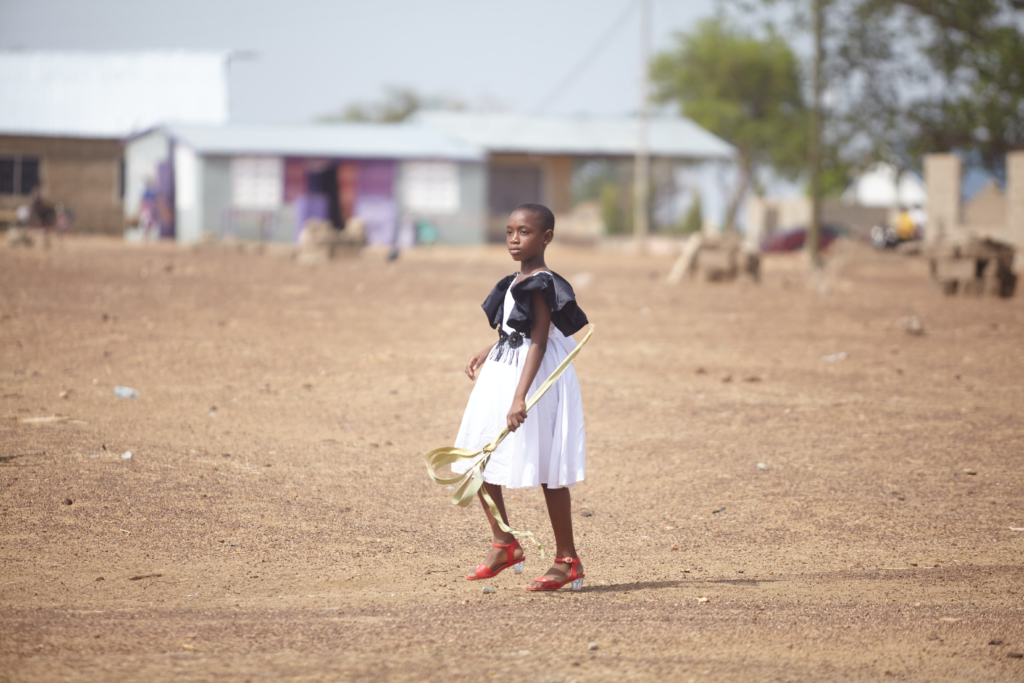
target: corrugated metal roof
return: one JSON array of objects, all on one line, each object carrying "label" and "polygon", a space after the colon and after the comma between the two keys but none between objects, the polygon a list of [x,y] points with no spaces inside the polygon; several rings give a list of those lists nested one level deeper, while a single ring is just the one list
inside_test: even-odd
[{"label": "corrugated metal roof", "polygon": [[9,134],[102,138],[121,138],[165,121],[204,123],[225,123],[228,118],[227,51],[67,52],[0,50],[0,134]]},{"label": "corrugated metal roof", "polygon": [[[630,156],[635,153],[639,132],[637,119],[626,117],[554,116],[468,112],[423,112],[416,117],[419,122],[463,141],[480,146],[491,152],[609,156]],[[649,154],[660,157],[704,159],[730,159],[736,152],[731,145],[686,118],[655,117],[649,120],[648,137]]]},{"label": "corrugated metal roof", "polygon": [[236,124],[217,126],[169,125],[161,128],[169,135],[202,154],[229,155],[270,155],[316,157],[337,157],[357,159],[440,159],[464,161],[484,161],[485,153],[480,148],[453,138],[426,126],[415,124],[340,123],[334,124],[280,125],[258,125]]}]

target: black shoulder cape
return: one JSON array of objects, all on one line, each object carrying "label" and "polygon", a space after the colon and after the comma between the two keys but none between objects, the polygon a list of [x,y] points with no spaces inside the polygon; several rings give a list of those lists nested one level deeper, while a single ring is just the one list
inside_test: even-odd
[{"label": "black shoulder cape", "polygon": [[[529,338],[533,320],[532,292],[540,291],[545,301],[552,311],[552,324],[566,336],[570,336],[588,324],[587,317],[577,304],[573,290],[569,282],[557,274],[549,271],[540,271],[514,285],[512,289],[512,294],[516,309],[509,314],[508,325]],[[506,293],[517,274],[512,274],[499,281],[483,303],[482,307],[492,328],[499,328],[504,318],[504,302]]]}]

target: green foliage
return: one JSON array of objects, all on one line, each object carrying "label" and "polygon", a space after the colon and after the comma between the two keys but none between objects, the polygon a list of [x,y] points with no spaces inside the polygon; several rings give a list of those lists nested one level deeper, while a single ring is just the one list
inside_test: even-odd
[{"label": "green foliage", "polygon": [[677,104],[682,114],[734,145],[739,152],[744,169],[751,175],[758,164],[769,164],[779,173],[793,179],[805,169],[807,137],[807,111],[803,94],[799,61],[784,39],[772,32],[764,38],[758,38],[734,28],[721,19],[702,21],[693,32],[677,34],[675,48],[656,56],[650,69],[657,102]]},{"label": "green foliage", "polygon": [[737,149],[740,174],[724,220],[726,229],[732,229],[740,204],[762,165],[769,165],[780,175],[795,179],[805,170],[807,156],[808,113],[804,98],[798,59],[782,37],[772,32],[762,38],[742,31],[720,18],[701,21],[692,32],[677,34],[675,48],[655,56],[651,68],[655,100],[662,103],[676,103],[683,114],[730,143]]},{"label": "green foliage", "polygon": [[323,122],[366,122],[395,123],[405,121],[419,110],[434,109],[462,109],[463,105],[459,101],[444,97],[423,95],[411,88],[405,87],[387,86],[382,100],[375,102],[350,104],[339,113],[324,115],[316,120]]},{"label": "green foliage", "polygon": [[[931,152],[957,151],[996,174],[1001,173],[1006,152],[1024,147],[1024,0],[822,0],[825,33],[826,143],[839,158],[862,167],[881,159],[902,167],[921,167],[921,155]],[[764,20],[770,34],[782,26],[793,39],[809,37],[809,0],[721,0],[731,15],[751,26]],[[788,26],[776,25],[779,16],[787,16]]]},{"label": "green foliage", "polygon": [[819,186],[822,197],[839,197],[849,185],[851,181],[849,167],[845,164],[840,167],[822,168],[819,177]]},{"label": "green foliage", "polygon": [[601,189],[600,198],[602,219],[605,226],[605,232],[608,234],[621,234],[626,232],[624,221],[622,219],[622,208],[620,200],[620,188],[618,183],[614,182],[606,182]]},{"label": "green foliage", "polygon": [[618,183],[622,174],[617,161],[608,159],[586,159],[575,163],[572,177],[571,200],[573,205],[585,201],[600,200],[605,186],[609,183]]},{"label": "green foliage", "polygon": [[573,205],[587,201],[598,201],[606,234],[621,234],[626,232],[624,217],[624,200],[628,200],[628,192],[624,191],[624,172],[620,161],[608,159],[589,159],[576,162],[572,178],[571,199]]},{"label": "green foliage", "polygon": [[841,113],[852,128],[870,133],[873,152],[878,156],[906,154],[916,165],[922,153],[958,150],[970,154],[990,170],[1000,171],[1005,153],[1024,146],[1024,1],[1014,0],[833,0],[826,16],[834,36],[832,81],[854,94]]},{"label": "green foliage", "polygon": [[838,147],[833,144],[824,144],[821,151],[821,164],[819,174],[819,185],[822,197],[838,197],[849,185],[855,174],[854,165],[843,158]]},{"label": "green foliage", "polygon": [[689,210],[680,227],[680,233],[689,234],[701,231],[703,224],[703,217],[701,199],[700,195],[697,194]]}]

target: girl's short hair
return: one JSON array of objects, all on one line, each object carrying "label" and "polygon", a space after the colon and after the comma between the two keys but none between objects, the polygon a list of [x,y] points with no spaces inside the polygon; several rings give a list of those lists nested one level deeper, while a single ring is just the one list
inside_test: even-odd
[{"label": "girl's short hair", "polygon": [[555,227],[555,217],[552,211],[547,207],[541,204],[535,203],[523,203],[514,210],[519,211],[527,211],[533,213],[540,220],[542,232],[549,230],[553,231]]}]

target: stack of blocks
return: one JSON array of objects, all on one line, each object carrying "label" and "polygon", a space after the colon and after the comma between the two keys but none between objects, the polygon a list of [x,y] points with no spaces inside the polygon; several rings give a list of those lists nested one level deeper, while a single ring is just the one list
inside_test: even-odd
[{"label": "stack of blocks", "polygon": [[1006,168],[1007,214],[1001,223],[992,225],[965,225],[963,218],[960,183],[962,171],[960,159],[955,154],[935,154],[926,156],[924,165],[929,201],[924,253],[929,260],[931,275],[941,290],[948,295],[956,295],[1013,297],[1022,260],[1016,254],[1018,249],[1024,249],[1024,152],[1013,152],[1007,155]]},{"label": "stack of blocks", "polygon": [[296,257],[298,262],[307,265],[324,262],[340,256],[358,256],[365,243],[365,231],[362,221],[357,218],[350,218],[346,223],[345,230],[336,230],[329,221],[318,219],[307,219],[298,241],[299,249]]},{"label": "stack of blocks", "polygon": [[699,247],[694,254],[692,269],[698,274],[698,279],[708,282],[731,282],[739,277],[747,277],[756,282],[759,281],[760,269],[760,255],[745,246],[736,232],[730,232],[723,235],[712,237],[702,237]]},{"label": "stack of blocks", "polygon": [[985,295],[1012,297],[1015,291],[1017,275],[1013,272],[1015,249],[1008,244],[990,239],[971,239],[960,244],[947,240],[937,242],[926,249],[932,276],[941,290],[948,295],[980,296]]}]

